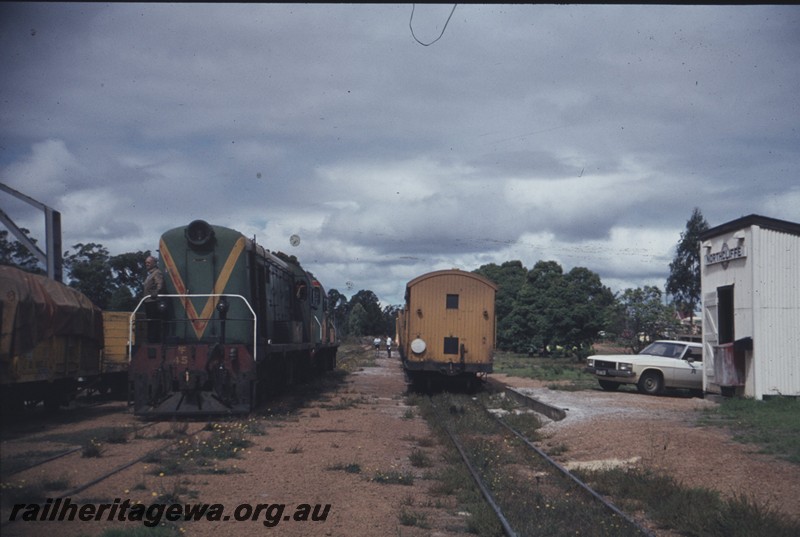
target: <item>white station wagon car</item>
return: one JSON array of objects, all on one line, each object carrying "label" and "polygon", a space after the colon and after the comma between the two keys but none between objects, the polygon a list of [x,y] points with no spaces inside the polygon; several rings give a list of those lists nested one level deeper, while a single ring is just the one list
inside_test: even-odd
[{"label": "white station wagon car", "polygon": [[618,389],[621,384],[635,384],[641,393],[653,395],[662,393],[665,388],[682,388],[702,392],[702,347],[700,343],[666,340],[659,340],[650,344],[637,355],[596,355],[588,357],[585,372],[594,374],[598,379],[600,385],[604,390],[613,391]]}]

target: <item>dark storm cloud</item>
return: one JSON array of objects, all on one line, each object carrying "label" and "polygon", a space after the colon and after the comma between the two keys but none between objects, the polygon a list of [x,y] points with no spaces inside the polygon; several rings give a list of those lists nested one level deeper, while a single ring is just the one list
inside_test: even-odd
[{"label": "dark storm cloud", "polygon": [[[198,218],[239,229],[273,249],[287,249],[319,267],[317,276],[341,289],[345,281],[397,303],[405,281],[425,271],[454,266],[470,270],[484,263],[520,258],[530,267],[539,259],[556,259],[568,267],[585,265],[620,286],[664,280],[675,243],[694,207],[699,207],[712,225],[752,212],[799,221],[800,193],[795,180],[800,154],[800,63],[800,10],[795,6],[647,6],[459,5],[440,40],[429,48],[418,45],[409,32],[410,5],[20,4],[0,5],[0,180],[62,211],[65,243],[100,241],[115,252],[154,248],[161,232]],[[419,5],[414,13],[414,29],[423,40],[440,35],[452,5]],[[293,233],[303,237],[298,247],[288,245]],[[14,218],[37,220],[15,209]]]}]

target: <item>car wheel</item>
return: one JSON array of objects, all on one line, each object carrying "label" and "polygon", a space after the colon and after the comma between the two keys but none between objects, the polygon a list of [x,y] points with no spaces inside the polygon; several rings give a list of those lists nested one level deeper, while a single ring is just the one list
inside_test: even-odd
[{"label": "car wheel", "polygon": [[641,393],[651,395],[656,395],[662,392],[664,387],[664,383],[661,374],[655,371],[646,371],[641,377],[637,384],[637,388]]},{"label": "car wheel", "polygon": [[606,380],[600,380],[598,381],[602,389],[606,391],[617,391],[620,385],[620,383],[608,381]]}]

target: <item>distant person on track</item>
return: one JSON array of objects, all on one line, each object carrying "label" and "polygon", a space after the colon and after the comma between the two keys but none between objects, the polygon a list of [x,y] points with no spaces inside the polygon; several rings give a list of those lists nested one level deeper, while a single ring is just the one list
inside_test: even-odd
[{"label": "distant person on track", "polygon": [[147,336],[148,342],[157,342],[160,336],[160,312],[157,297],[164,291],[164,280],[163,275],[157,265],[156,259],[152,256],[148,256],[145,261],[145,266],[147,270],[147,276],[143,285],[145,297],[145,314],[147,321]]},{"label": "distant person on track", "polygon": [[387,356],[387,357],[391,358],[391,351],[392,341],[391,337],[387,336],[386,340]]},{"label": "distant person on track", "polygon": [[374,345],[376,351],[378,351],[380,347],[381,341],[382,340],[378,337],[375,337],[373,341],[373,345]]}]

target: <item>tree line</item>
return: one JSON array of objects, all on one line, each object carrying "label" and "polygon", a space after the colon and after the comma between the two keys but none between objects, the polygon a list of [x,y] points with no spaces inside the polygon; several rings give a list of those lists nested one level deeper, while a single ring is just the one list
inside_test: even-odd
[{"label": "tree line", "polygon": [[[528,270],[519,259],[484,265],[474,271],[499,285],[496,299],[497,345],[498,349],[531,354],[557,354],[582,358],[590,353],[592,344],[602,338],[612,339],[636,352],[649,340],[677,334],[681,329],[678,315],[691,318],[700,302],[700,262],[698,246],[699,235],[710,227],[696,207],[678,243],[666,283],[666,298],[659,287],[650,286],[628,289],[616,294],[602,284],[599,275],[585,267],[574,267],[566,273],[556,261],[538,261]],[[140,251],[111,256],[106,248],[96,243],[77,243],[62,256],[68,285],[82,292],[103,310],[130,311],[138,304],[146,271],[144,261],[151,251]],[[340,337],[380,336],[395,335],[395,320],[402,305],[381,305],[376,293],[362,289],[349,298],[334,288],[328,291],[329,306]],[[0,264],[16,266],[31,272],[45,273],[37,259],[18,242],[9,240],[7,230],[0,232]]]}]

